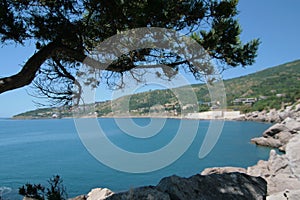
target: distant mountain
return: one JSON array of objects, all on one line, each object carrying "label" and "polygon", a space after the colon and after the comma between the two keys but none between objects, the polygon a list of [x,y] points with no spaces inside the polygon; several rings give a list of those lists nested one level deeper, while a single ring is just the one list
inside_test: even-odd
[{"label": "distant mountain", "polygon": [[[300,60],[269,68],[255,73],[240,77],[223,81],[227,92],[227,109],[238,110],[245,112],[256,110],[261,110],[274,108],[279,109],[284,106],[296,102],[300,97]],[[197,84],[191,86],[197,97],[198,105],[192,105],[187,103],[191,101],[189,94],[190,87],[185,86],[169,90],[157,90],[135,94],[128,96],[121,97],[113,101],[97,102],[94,109],[90,106],[86,106],[84,114],[88,116],[90,115],[105,116],[124,116],[129,114],[139,116],[147,115],[150,111],[153,114],[163,112],[170,116],[178,115],[184,111],[186,112],[205,111],[211,109],[218,109],[216,102],[211,102],[208,90],[206,84]],[[58,108],[45,108],[18,114],[13,118],[45,118],[68,117],[72,117],[73,111],[82,110],[78,108],[62,107]],[[179,103],[173,91],[179,94],[182,99],[186,104]]]}]

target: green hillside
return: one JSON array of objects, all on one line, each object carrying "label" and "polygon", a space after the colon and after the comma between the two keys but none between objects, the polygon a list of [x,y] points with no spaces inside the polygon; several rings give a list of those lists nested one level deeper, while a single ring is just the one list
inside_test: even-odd
[{"label": "green hillside", "polygon": [[[300,99],[300,60],[292,62],[266,69],[262,71],[256,73],[241,77],[225,81],[226,92],[228,100],[231,101],[236,98],[243,97],[254,97],[258,98],[258,102],[254,103],[252,107],[247,109],[254,110],[261,110],[271,108],[275,108],[279,109],[282,103],[293,103],[299,99]],[[228,102],[229,106],[233,103]]]},{"label": "green hillside", "polygon": [[[300,97],[300,60],[270,68],[248,75],[224,81],[227,98],[227,108],[247,112],[255,110],[261,110],[275,108],[279,110],[282,106],[296,102]],[[157,90],[135,94],[130,96],[125,96],[115,100],[113,102],[109,101],[96,103],[95,109],[86,106],[85,115],[112,116],[116,116],[132,115],[141,116],[146,115],[150,112],[157,113],[161,112],[162,110],[170,115],[178,115],[184,111],[186,112],[205,111],[210,109],[214,104],[210,102],[210,98],[206,84],[191,85],[198,99],[198,105],[188,105],[191,100],[189,94],[189,87],[181,87],[170,90]],[[53,108],[39,109],[14,116],[16,118],[40,118],[63,117],[72,117],[72,108],[60,107],[62,108]],[[180,94],[181,100],[185,102],[183,105],[179,103],[173,91]],[[251,100],[255,99],[255,102],[245,103],[248,97]],[[129,109],[128,107],[129,100]]]}]

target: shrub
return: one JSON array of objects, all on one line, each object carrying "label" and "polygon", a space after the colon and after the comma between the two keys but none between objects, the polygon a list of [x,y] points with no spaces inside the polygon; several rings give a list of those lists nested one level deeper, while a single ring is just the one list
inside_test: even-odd
[{"label": "shrub", "polygon": [[40,184],[35,184],[33,185],[28,183],[19,188],[19,194],[26,197],[35,199],[40,200],[45,200],[45,196],[47,200],[67,200],[67,197],[66,188],[63,186],[61,177],[58,175],[56,175],[54,176],[48,180],[49,187],[45,189],[45,187]]}]

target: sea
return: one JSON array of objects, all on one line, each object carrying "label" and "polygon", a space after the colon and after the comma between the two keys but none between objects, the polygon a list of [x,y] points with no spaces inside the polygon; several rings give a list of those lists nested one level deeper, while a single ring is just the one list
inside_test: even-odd
[{"label": "sea", "polygon": [[[225,121],[221,134],[213,148],[206,156],[199,158],[199,150],[207,133],[211,121],[202,120],[197,122],[199,126],[196,130],[195,137],[185,152],[176,160],[168,165],[153,171],[135,173],[112,168],[92,155],[81,140],[76,128],[76,124],[73,119],[57,119],[23,120],[0,119],[0,198],[5,199],[23,199],[18,194],[18,188],[27,183],[47,185],[49,179],[55,175],[60,175],[69,197],[86,194],[93,188],[108,188],[115,192],[124,191],[134,187],[150,185],[156,185],[164,177],[174,175],[188,177],[198,173],[208,167],[224,166],[245,167],[256,164],[258,160],[266,160],[269,155],[270,149],[265,147],[259,147],[250,143],[250,139],[261,135],[264,130],[272,125],[268,123],[237,121]],[[147,138],[143,137],[138,138],[127,134],[119,125],[113,117],[96,119],[110,141],[120,148],[130,152],[139,153],[145,153],[158,150],[168,145],[175,137],[184,119],[164,119],[163,127],[153,136]],[[151,122],[151,118],[137,118],[132,121],[140,127],[147,127]],[[184,134],[190,134],[193,130],[188,127],[184,127]],[[104,155],[107,150],[99,146]],[[176,151],[176,147],[169,152]],[[178,147],[181,145],[179,141]]]}]

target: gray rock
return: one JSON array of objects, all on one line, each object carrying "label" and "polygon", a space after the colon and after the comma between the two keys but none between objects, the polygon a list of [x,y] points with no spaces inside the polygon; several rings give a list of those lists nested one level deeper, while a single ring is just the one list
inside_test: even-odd
[{"label": "gray rock", "polygon": [[[296,136],[291,139],[287,145],[286,150],[286,156],[289,161],[289,166],[290,164],[292,174],[296,177],[297,177],[300,182],[300,179],[300,142],[300,134],[297,134]],[[299,188],[300,190],[300,187]]]},{"label": "gray rock", "polygon": [[300,190],[286,190],[269,196],[268,195],[267,200],[299,200],[300,198]]},{"label": "gray rock", "polygon": [[282,111],[278,113],[280,120],[281,121],[282,121],[288,117],[291,117],[291,112],[289,111],[283,110],[285,111]]},{"label": "gray rock", "polygon": [[241,116],[232,120],[239,121],[246,121],[247,120],[246,116]]},{"label": "gray rock", "polygon": [[285,147],[288,142],[300,128],[300,122],[298,122],[294,119],[290,118],[286,118],[282,123],[278,123],[274,125],[269,128],[263,133],[263,137],[260,137],[251,139],[251,142],[257,145],[273,147],[274,148],[280,148],[281,151],[285,151]]},{"label": "gray rock", "polygon": [[212,168],[208,168],[204,169],[201,173],[201,175],[218,174],[228,173],[237,172],[241,173],[245,173],[248,171],[244,168],[236,167],[214,167]]},{"label": "gray rock", "polygon": [[299,117],[300,115],[300,100],[298,103],[292,106],[289,106],[287,107],[283,110],[278,111],[274,109],[272,109],[268,112],[264,111],[259,112],[257,111],[245,114],[244,120],[250,121],[269,122],[273,123],[275,122],[279,123],[281,122],[288,117],[293,118]]},{"label": "gray rock", "polygon": [[81,195],[70,199],[68,200],[87,200],[87,196],[85,195]]},{"label": "gray rock", "polygon": [[168,194],[160,191],[155,187],[153,186],[146,186],[148,187],[143,187],[132,189],[126,192],[118,193],[113,195],[106,199],[109,200],[171,200]]},{"label": "gray rock", "polygon": [[[290,149],[295,145],[290,145],[290,143],[293,139],[295,142],[294,137],[288,144],[286,155],[280,155],[276,154],[275,150],[271,150],[269,160],[267,161],[260,161],[255,165],[247,168],[247,174],[254,176],[258,176],[262,177],[267,181],[268,187],[268,194],[270,195],[287,190],[295,190],[300,189],[300,182],[297,176],[297,172],[298,168],[297,168],[300,164],[300,160],[295,159],[294,161],[289,159],[296,157],[290,153],[295,151]],[[300,148],[300,140],[297,140],[298,144],[297,148]]]},{"label": "gray rock", "polygon": [[295,108],[295,112],[299,112],[300,110],[300,103],[296,105]]},{"label": "gray rock", "polygon": [[294,138],[294,136],[291,132],[285,131],[281,131],[283,132],[279,132],[278,135],[277,133],[275,138],[279,140],[281,144],[281,146],[286,145],[293,136]]},{"label": "gray rock", "polygon": [[283,124],[292,132],[294,133],[298,131],[300,131],[300,122],[299,122],[294,119],[290,118],[286,118],[282,123]]},{"label": "gray rock", "polygon": [[286,147],[287,145],[286,144],[278,148],[280,150],[278,151],[285,152],[286,152]]},{"label": "gray rock", "polygon": [[270,112],[265,115],[266,119],[266,121],[273,123],[274,122],[279,122],[281,121],[278,111],[277,111],[274,109],[273,109],[269,111]]},{"label": "gray rock", "polygon": [[203,176],[198,174],[188,178],[182,178],[174,175],[162,179],[157,186],[151,186],[138,188],[125,192],[113,195],[106,199],[113,200],[148,200],[152,199],[154,200],[159,199],[166,200],[170,199],[175,200],[183,200],[187,199],[198,200],[213,200],[217,199],[230,200],[242,200],[265,199],[267,190],[266,181],[259,177],[252,177],[246,174],[240,173],[227,173],[223,174],[214,174]]},{"label": "gray rock", "polygon": [[272,147],[274,148],[278,148],[282,146],[283,146],[283,145],[279,139],[275,139],[271,137],[268,138],[264,137],[259,137],[257,138],[253,138],[252,137],[251,142],[257,145],[264,146]]},{"label": "gray rock", "polygon": [[289,130],[284,124],[280,124],[278,123],[274,125],[267,129],[263,134],[264,137],[274,136],[276,134],[283,131],[289,131]]},{"label": "gray rock", "polygon": [[97,188],[93,189],[89,192],[87,196],[87,200],[103,200],[110,196],[114,194],[112,191],[106,188]]},{"label": "gray rock", "polygon": [[205,176],[197,175],[193,176],[189,178],[181,178],[177,176],[173,176],[162,179],[157,186],[158,189],[165,192],[169,194],[171,199],[185,199],[204,200],[227,199],[233,200],[237,199],[241,200],[246,199],[263,199],[266,195],[266,184],[265,180],[259,177],[252,177],[248,175],[241,173],[227,173],[223,174],[213,174]]}]

